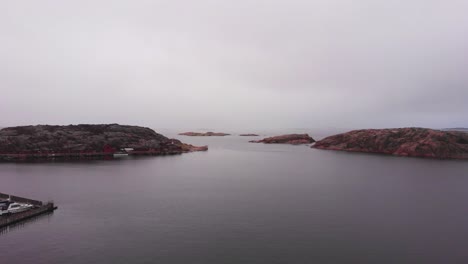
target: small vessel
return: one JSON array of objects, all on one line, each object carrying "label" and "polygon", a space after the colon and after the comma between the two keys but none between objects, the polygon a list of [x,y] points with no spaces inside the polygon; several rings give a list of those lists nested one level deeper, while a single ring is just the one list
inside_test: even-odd
[{"label": "small vessel", "polygon": [[8,200],[4,201],[1,201],[0,204],[0,215],[10,214],[22,212],[32,209],[34,206],[30,204],[26,204],[13,202]]},{"label": "small vessel", "polygon": [[128,157],[131,152],[135,150],[132,148],[123,148],[119,151],[114,153],[113,156],[115,158]]},{"label": "small vessel", "polygon": [[127,157],[129,156],[128,153],[120,152],[116,152],[118,153],[114,153],[113,156],[114,158],[118,158]]}]

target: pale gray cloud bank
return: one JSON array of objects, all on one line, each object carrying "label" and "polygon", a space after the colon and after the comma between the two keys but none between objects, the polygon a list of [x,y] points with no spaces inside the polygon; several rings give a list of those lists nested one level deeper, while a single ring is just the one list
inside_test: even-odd
[{"label": "pale gray cloud bank", "polygon": [[209,127],[215,128],[348,127],[381,127],[414,126],[437,127],[468,126],[468,15],[468,0],[431,1],[329,0],[308,1],[290,0],[225,1],[221,0],[119,1],[115,0],[97,1],[0,1],[0,110],[2,114],[0,125],[51,123],[55,124],[115,122],[165,128]]}]

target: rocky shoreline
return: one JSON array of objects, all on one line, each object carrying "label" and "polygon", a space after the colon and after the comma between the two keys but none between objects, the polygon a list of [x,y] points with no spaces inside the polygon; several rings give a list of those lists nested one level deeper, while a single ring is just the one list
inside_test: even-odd
[{"label": "rocky shoreline", "polygon": [[328,137],[316,142],[313,148],[319,149],[369,153],[390,154],[388,155],[446,159],[468,159],[468,134],[463,132],[445,131],[422,128],[398,128],[394,129],[372,129],[356,130]]},{"label": "rocky shoreline", "polygon": [[[199,151],[208,151],[208,146],[195,146],[181,142],[180,140],[167,138],[151,129],[143,127],[113,124],[91,125],[83,124],[81,125],[55,126],[47,125],[8,127],[0,130],[0,161],[42,160],[67,159],[93,159],[112,158],[118,155],[138,156],[143,155],[171,155]],[[259,140],[251,140],[250,143],[279,144],[290,144],[295,145],[316,143],[311,146],[316,149],[385,154],[403,156],[445,159],[468,159],[468,133],[450,130],[436,130],[424,128],[396,128],[394,129],[369,129],[355,130],[327,137],[317,142],[307,134],[291,134],[269,137]],[[205,132],[207,133],[187,132],[178,135],[207,137],[208,136],[225,136],[230,135],[225,133]],[[251,137],[258,136],[257,134],[240,134],[239,136]]]},{"label": "rocky shoreline", "polygon": [[44,159],[46,160],[55,159],[96,159],[112,157],[119,155],[129,155],[133,156],[146,155],[171,155],[197,151],[204,151],[208,150],[208,146],[195,146],[183,143],[176,139],[170,139],[148,128],[136,126],[129,126],[114,124],[109,124],[91,125],[83,124],[81,125],[55,126],[48,125],[28,126],[22,126],[5,128],[0,130],[0,160],[7,161]]}]

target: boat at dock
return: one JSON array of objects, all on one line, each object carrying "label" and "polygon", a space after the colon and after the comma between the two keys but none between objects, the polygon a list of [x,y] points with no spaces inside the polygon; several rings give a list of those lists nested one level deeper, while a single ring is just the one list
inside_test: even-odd
[{"label": "boat at dock", "polygon": [[12,214],[17,213],[23,212],[31,209],[35,207],[34,206],[30,204],[28,204],[13,202],[9,200],[3,200],[5,201],[0,201],[0,215]]},{"label": "boat at dock", "polygon": [[114,153],[113,156],[114,158],[118,158],[127,157],[130,155],[128,153],[120,152],[116,152],[118,153]]},{"label": "boat at dock", "polygon": [[50,213],[57,209],[57,206],[51,201],[44,203],[42,201],[34,200],[22,197],[7,194],[3,193],[0,193],[0,234],[3,228],[26,220],[37,216],[45,214]]}]

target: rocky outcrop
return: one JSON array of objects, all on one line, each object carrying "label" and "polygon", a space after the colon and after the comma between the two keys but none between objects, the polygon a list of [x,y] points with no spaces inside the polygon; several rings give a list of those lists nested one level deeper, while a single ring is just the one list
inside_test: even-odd
[{"label": "rocky outcrop", "polygon": [[208,132],[204,133],[198,132],[185,132],[183,133],[179,133],[179,135],[190,136],[227,136],[231,134],[224,133]]},{"label": "rocky outcrop", "polygon": [[307,134],[289,134],[285,135],[277,136],[261,139],[263,140],[256,140],[250,141],[248,142],[255,143],[276,144],[291,144],[295,145],[304,144],[309,144],[315,142],[315,140]]},{"label": "rocky outcrop", "polygon": [[239,136],[254,137],[258,136],[260,135],[254,134],[240,134]]},{"label": "rocky outcrop", "polygon": [[93,157],[106,156],[124,152],[133,155],[157,155],[176,154],[194,151],[202,151],[207,150],[207,147],[198,147],[183,143],[175,139],[170,139],[148,128],[135,126],[129,126],[114,124],[105,124],[101,125],[80,125],[58,126],[45,125],[31,126],[25,126],[5,128],[0,130],[0,159],[40,158],[55,157],[65,157],[69,158],[78,157]]},{"label": "rocky outcrop", "polygon": [[175,144],[176,146],[180,146],[184,153],[185,152],[189,152],[202,151],[206,151],[208,150],[208,146],[194,146],[189,144],[183,143],[179,140],[175,139],[169,139],[171,140],[171,144]]},{"label": "rocky outcrop", "polygon": [[373,129],[357,130],[328,137],[317,142],[311,147],[319,149],[337,150],[357,152],[390,154],[392,155],[449,159],[468,159],[468,134],[463,132],[448,131],[444,131],[421,128],[400,128],[396,129]]}]

